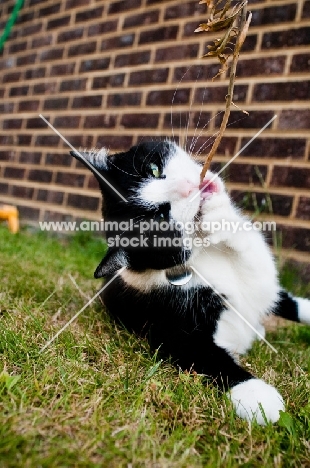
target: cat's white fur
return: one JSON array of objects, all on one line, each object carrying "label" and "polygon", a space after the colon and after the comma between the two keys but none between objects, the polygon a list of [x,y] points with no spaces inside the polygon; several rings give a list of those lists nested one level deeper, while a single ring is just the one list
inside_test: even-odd
[{"label": "cat's white fur", "polygon": [[[211,285],[225,297],[228,301],[260,334],[264,333],[262,320],[275,304],[279,288],[276,269],[272,256],[262,234],[254,230],[246,231],[241,229],[233,234],[232,231],[202,232],[200,236],[208,235],[210,246],[206,248],[193,247],[193,252],[187,264],[194,267]],[[201,221],[232,221],[242,223],[249,220],[234,207],[220,177],[214,179],[217,189],[210,198],[201,201],[200,196],[193,197],[199,192],[201,166],[191,159],[185,151],[175,145],[174,152],[164,169],[165,178],[148,180],[140,191],[140,203],[150,205],[169,201],[171,205],[171,215],[174,220],[184,223],[193,221],[200,211]],[[237,385],[230,390],[229,394],[238,415],[247,420],[256,419],[259,424],[265,424],[265,420],[273,422],[277,421],[284,406],[283,399],[275,388],[259,379],[254,378]],[[239,317],[231,307],[221,314],[214,338],[216,344],[225,349],[233,356],[246,352],[257,337],[256,333]],[[167,284],[165,272],[152,270],[140,273],[126,269],[120,274],[125,283],[143,292]],[[310,323],[309,303],[298,298],[301,317],[306,323]],[[191,282],[181,287],[187,288],[204,284],[202,280],[194,273]],[[215,175],[210,172],[206,175],[209,180]],[[264,416],[263,416],[259,405],[263,406]]]}]

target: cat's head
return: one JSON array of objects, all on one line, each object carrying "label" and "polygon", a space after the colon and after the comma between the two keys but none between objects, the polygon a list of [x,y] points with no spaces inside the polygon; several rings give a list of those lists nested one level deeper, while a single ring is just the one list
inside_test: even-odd
[{"label": "cat's head", "polygon": [[[126,257],[130,267],[138,270],[170,268],[187,260],[191,254],[193,248],[181,240],[190,233],[184,233],[184,226],[199,221],[201,199],[211,196],[212,192],[224,190],[222,182],[218,178],[201,191],[200,182],[201,165],[196,162],[183,150],[170,140],[159,142],[145,142],[131,148],[126,152],[110,155],[104,150],[71,154],[83,163],[93,172],[98,181],[103,197],[103,216],[106,228],[105,234],[110,248],[110,256],[121,254]],[[96,277],[105,275],[108,268],[102,265],[96,272]],[[211,179],[213,175],[209,172],[205,181]]]}]

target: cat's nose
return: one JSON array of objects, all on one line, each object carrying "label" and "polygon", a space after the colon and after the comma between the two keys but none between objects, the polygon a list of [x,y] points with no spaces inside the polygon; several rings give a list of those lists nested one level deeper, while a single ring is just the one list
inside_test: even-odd
[{"label": "cat's nose", "polygon": [[183,197],[187,197],[191,194],[196,190],[198,189],[198,185],[193,183],[192,182],[187,180],[182,180],[184,181],[180,181],[178,185],[178,193]]}]

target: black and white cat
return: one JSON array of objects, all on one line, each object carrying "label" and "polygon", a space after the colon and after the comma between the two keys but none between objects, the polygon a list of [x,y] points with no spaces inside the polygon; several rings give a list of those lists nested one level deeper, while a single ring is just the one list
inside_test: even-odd
[{"label": "black and white cat", "polygon": [[[104,149],[87,153],[70,153],[93,171],[99,183],[103,197],[103,212],[109,249],[95,272],[95,278],[104,277],[109,280],[119,273],[103,292],[103,299],[109,313],[129,330],[148,338],[151,347],[183,370],[195,371],[208,377],[228,393],[239,416],[250,421],[255,418],[259,424],[277,421],[284,406],[283,398],[274,387],[255,377],[238,364],[238,355],[248,350],[258,334],[263,335],[262,321],[270,313],[295,321],[310,324],[310,300],[294,298],[280,288],[273,258],[261,232],[249,228],[250,222],[232,202],[220,177],[209,171],[201,186],[200,181],[201,166],[172,141],[142,143],[125,152],[109,156]],[[229,230],[227,222],[239,228]],[[218,229],[219,224],[227,228]]]}]

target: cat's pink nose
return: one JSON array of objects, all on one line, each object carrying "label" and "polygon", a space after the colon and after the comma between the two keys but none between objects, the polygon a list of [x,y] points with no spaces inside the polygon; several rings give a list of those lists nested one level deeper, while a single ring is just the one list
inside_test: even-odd
[{"label": "cat's pink nose", "polygon": [[178,193],[183,197],[188,197],[193,191],[198,189],[198,188],[197,184],[195,184],[187,180],[184,180],[179,183],[178,189]]}]

